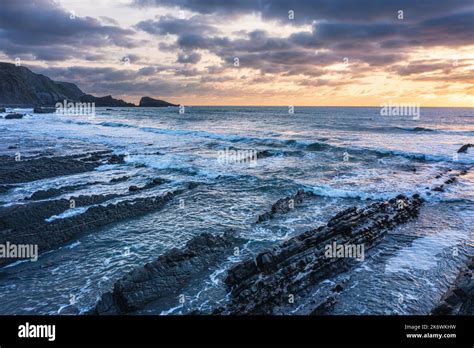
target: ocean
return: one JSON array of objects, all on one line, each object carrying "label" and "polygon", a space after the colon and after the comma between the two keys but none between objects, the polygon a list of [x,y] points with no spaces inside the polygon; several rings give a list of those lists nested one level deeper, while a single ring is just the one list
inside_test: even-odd
[{"label": "ocean", "polygon": [[[473,148],[462,154],[456,151],[464,144],[474,143],[474,108],[421,108],[419,117],[382,115],[378,107],[295,107],[292,114],[287,107],[211,107],[189,106],[181,114],[177,108],[97,108],[95,117],[51,114],[32,114],[32,110],[19,110],[29,114],[22,119],[12,120],[0,119],[0,155],[16,156],[26,159],[38,156],[61,156],[108,149],[125,156],[124,164],[105,164],[90,172],[50,178],[23,183],[0,195],[0,207],[20,205],[36,191],[75,185],[77,189],[60,195],[64,198],[81,195],[127,193],[131,185],[142,186],[156,176],[167,180],[165,184],[136,192],[137,197],[161,194],[190,181],[202,183],[199,187],[170,202],[163,209],[141,217],[105,226],[60,248],[40,254],[38,262],[20,261],[0,268],[0,314],[80,314],[91,310],[103,293],[111,290],[114,283],[130,270],[153,260],[166,251],[183,246],[192,237],[204,232],[219,234],[232,228],[246,241],[239,253],[228,257],[225,261],[205,274],[200,274],[175,298],[148,306],[138,314],[185,314],[194,310],[209,311],[228,300],[223,278],[229,266],[298,234],[326,223],[330,217],[348,206],[367,206],[370,202],[419,193],[426,201],[418,219],[391,230],[379,245],[369,251],[353,270],[328,278],[315,290],[325,292],[327,286],[343,281],[347,284],[334,309],[333,314],[427,314],[451,284],[473,250],[474,210],[474,174],[470,170],[474,163]],[[256,218],[279,199],[295,193],[300,188],[316,195],[289,212],[255,225]],[[444,183],[438,174],[468,170],[453,184],[437,191],[432,188]],[[49,217],[49,221],[83,213],[89,206],[73,208]],[[109,180],[125,176],[130,179],[110,185]],[[256,156],[264,150],[267,156]]]}]

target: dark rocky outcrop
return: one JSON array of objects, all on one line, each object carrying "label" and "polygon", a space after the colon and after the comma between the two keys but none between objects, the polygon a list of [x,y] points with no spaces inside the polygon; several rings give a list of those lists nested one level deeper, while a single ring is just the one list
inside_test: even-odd
[{"label": "dark rocky outcrop", "polygon": [[[102,182],[94,181],[96,182],[89,182],[85,184],[69,185],[58,187],[51,188],[44,190],[39,190],[34,192],[30,197],[26,198],[26,200],[42,200],[51,198],[69,192],[73,191],[90,186],[98,184],[106,184]],[[149,188],[163,183],[165,179],[155,178],[149,183],[144,186],[144,188]],[[130,178],[127,176],[122,177],[114,178],[110,180],[107,184],[113,184],[126,181]]]},{"label": "dark rocky outcrop", "polygon": [[131,185],[129,188],[130,193],[131,192],[134,192],[148,189],[152,188],[156,186],[161,185],[167,181],[164,179],[158,178],[154,178],[152,181],[140,187],[135,185]]},{"label": "dark rocky outcrop", "polygon": [[[464,169],[451,174],[447,174],[449,175],[448,179],[445,180],[443,184],[441,184],[437,185],[431,189],[431,191],[440,192],[445,192],[445,186],[450,185],[458,182],[458,177],[465,175],[468,173],[468,169]],[[438,174],[438,175],[434,178],[439,179],[443,177],[443,175],[453,171],[449,170],[448,171],[442,172]]]},{"label": "dark rocky outcrop", "polygon": [[0,184],[6,184],[26,182],[59,176],[75,174],[90,171],[94,169],[112,156],[110,151],[98,151],[88,155],[96,157],[82,158],[76,155],[57,157],[41,157],[30,159],[26,158],[16,161],[14,157],[8,156],[0,156]]},{"label": "dark rocky outcrop", "polygon": [[276,214],[284,214],[288,212],[293,209],[294,209],[295,205],[301,203],[305,198],[314,197],[314,193],[305,191],[303,189],[299,189],[296,194],[280,199],[276,203],[272,205],[271,210],[262,214],[257,217],[257,223],[272,219]]},{"label": "dark rocky outcrop", "polygon": [[80,97],[79,101],[83,103],[94,103],[95,107],[132,107],[136,106],[132,103],[129,103],[124,101],[120,99],[116,99],[114,98],[110,95],[102,97],[96,97],[92,95],[88,94],[87,94]]},{"label": "dark rocky outcrop", "polygon": [[[222,236],[215,236],[206,233],[195,237],[189,241],[183,249],[175,249],[159,257],[156,261],[137,268],[116,283],[112,292],[105,293],[92,313],[97,314],[123,314],[133,312],[144,308],[147,304],[166,297],[176,297],[179,292],[195,275],[204,271],[210,266],[222,260],[224,255],[233,246],[239,244],[239,238],[235,237],[233,231],[228,231]],[[287,211],[283,204],[293,198],[297,202],[301,202],[303,198],[314,194],[300,190],[294,195],[280,200],[272,206],[274,213],[283,213]],[[163,184],[165,180],[158,178],[142,187],[131,185],[128,190],[135,192],[156,185]],[[198,316],[199,311],[192,312]]]},{"label": "dark rocky outcrop", "polygon": [[272,156],[271,152],[267,150],[261,150],[257,152],[257,159],[261,159],[265,158],[270,157]]},{"label": "dark rocky outcrop", "polygon": [[50,113],[56,113],[56,109],[55,108],[47,107],[36,107],[33,109],[33,113],[41,114]]},{"label": "dark rocky outcrop", "polygon": [[177,298],[180,290],[199,274],[207,271],[212,266],[221,261],[224,256],[230,253],[237,240],[233,232],[229,231],[220,236],[216,236],[206,233],[197,236],[188,241],[185,247],[181,249],[173,249],[162,255],[157,260],[135,269],[114,284],[113,291],[104,294],[92,314],[125,314],[141,309],[147,304],[160,298],[173,297]]},{"label": "dark rocky outcrop", "polygon": [[64,193],[72,191],[87,186],[85,185],[71,185],[67,186],[64,186],[56,188],[51,188],[44,190],[39,190],[34,192],[30,197],[26,198],[26,200],[41,200],[48,199],[53,197],[58,196]]},{"label": "dark rocky outcrop", "polygon": [[6,111],[6,109],[4,108],[0,108],[0,113],[5,113]]},{"label": "dark rocky outcrop", "polygon": [[[327,246],[336,243],[340,245],[350,244],[355,245],[363,245],[366,251],[376,244],[386,233],[389,229],[418,215],[422,200],[417,194],[410,198],[400,195],[388,201],[374,203],[362,209],[354,207],[345,210],[335,215],[326,225],[306,232],[290,239],[275,248],[260,253],[253,259],[246,260],[229,269],[225,282],[229,286],[231,293],[231,302],[223,308],[216,310],[216,314],[271,314],[278,313],[279,307],[288,305],[289,295],[297,296],[303,294],[307,288],[313,286],[328,276],[346,269],[356,261],[346,257],[329,257],[325,254]],[[321,310],[326,306],[332,306],[329,300],[319,305]],[[319,313],[316,307],[312,310]]]},{"label": "dark rocky outcrop", "polygon": [[3,118],[8,119],[19,119],[23,118],[24,114],[18,113],[12,113],[8,114]]},{"label": "dark rocky outcrop", "polygon": [[161,107],[176,106],[180,106],[175,104],[174,104],[161,100],[160,100],[145,96],[141,98],[139,103],[139,107]]},{"label": "dark rocky outcrop", "polygon": [[470,147],[474,147],[474,144],[466,144],[462,146],[458,149],[458,151],[456,152],[461,153],[466,153],[467,151]]},{"label": "dark rocky outcrop", "polygon": [[125,162],[125,160],[124,160],[126,156],[125,154],[118,154],[120,155],[113,154],[110,158],[107,163],[110,164],[124,164]]},{"label": "dark rocky outcrop", "polygon": [[[38,249],[41,253],[58,247],[76,238],[81,234],[109,224],[146,214],[160,209],[174,197],[188,190],[195,188],[198,184],[192,182],[187,184],[182,188],[176,189],[160,196],[140,198],[122,201],[115,204],[93,206],[89,208],[81,214],[61,219],[53,220],[49,222],[44,221],[43,218],[52,211],[51,207],[41,208],[46,204],[63,204],[55,211],[58,213],[64,211],[69,201],[38,202],[36,211],[41,211],[44,213],[30,214],[26,214],[24,218],[33,219],[30,223],[25,223],[26,220],[13,219],[13,220],[2,220],[0,226],[3,226],[0,231],[0,244],[4,244],[8,241],[13,244],[34,244],[38,245]],[[10,259],[0,259],[0,265],[15,261]],[[109,197],[99,195],[99,197],[93,199],[97,202]],[[8,221],[11,221],[11,226]]]},{"label": "dark rocky outcrop", "polygon": [[0,231],[11,229],[14,230],[22,230],[33,224],[43,224],[45,219],[63,212],[70,208],[71,200],[73,200],[76,207],[78,207],[101,203],[119,196],[116,194],[111,194],[107,195],[91,195],[89,196],[83,195],[75,197],[71,197],[69,200],[65,199],[60,199],[41,202],[34,202],[27,204],[22,204],[0,207]]},{"label": "dark rocky outcrop", "polygon": [[0,63],[0,104],[6,105],[17,106],[54,105],[56,101],[65,99],[76,100],[84,94],[77,86],[71,83],[54,81],[43,75],[34,73],[26,67],[18,66],[8,63]]},{"label": "dark rocky outcrop", "polygon": [[[73,83],[55,81],[43,75],[34,73],[28,68],[8,63],[0,62],[0,105],[24,107],[35,107],[35,113],[45,113],[40,106],[53,106],[58,102],[71,102],[94,103],[96,107],[135,107],[135,104],[116,99],[111,96],[98,97],[85,93]],[[142,106],[151,107],[178,106],[167,102],[147,97],[143,97],[140,102]],[[56,111],[48,111],[48,113]]]},{"label": "dark rocky outcrop", "polygon": [[111,183],[117,183],[126,181],[130,179],[130,177],[128,176],[120,176],[122,177],[113,178],[108,182]]},{"label": "dark rocky outcrop", "polygon": [[460,272],[455,281],[453,286],[445,293],[441,299],[439,304],[432,310],[431,314],[436,315],[474,315],[474,257],[471,257],[467,264]]},{"label": "dark rocky outcrop", "polygon": [[13,185],[0,185],[0,193],[5,193],[16,186]]}]

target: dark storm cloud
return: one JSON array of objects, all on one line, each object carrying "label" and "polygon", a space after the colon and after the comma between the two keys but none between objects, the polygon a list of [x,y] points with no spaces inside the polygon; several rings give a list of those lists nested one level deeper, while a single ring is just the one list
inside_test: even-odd
[{"label": "dark storm cloud", "polygon": [[265,31],[260,30],[256,30],[248,33],[248,38],[244,39],[238,39],[233,41],[232,44],[233,49],[240,51],[254,52],[261,51],[266,51],[287,50],[292,47],[292,43],[285,38],[277,38],[269,37]]},{"label": "dark storm cloud", "polygon": [[203,73],[203,71],[195,68],[183,68],[181,69],[177,68],[179,69],[174,69],[174,75],[177,76],[194,77],[198,77],[202,75]]},{"label": "dark storm cloud", "polygon": [[472,45],[474,42],[474,2],[472,2],[473,7],[468,11],[442,16],[436,17],[423,21],[416,25],[412,26],[411,30],[405,34],[406,39],[409,39],[411,33],[422,46],[439,45],[451,46],[466,45]]},{"label": "dark storm cloud", "polygon": [[179,53],[178,55],[177,62],[180,63],[184,63],[195,64],[199,62],[201,58],[201,56],[199,53],[193,52],[191,53]]},{"label": "dark storm cloud", "polygon": [[120,95],[139,96],[150,94],[152,92],[157,92],[162,96],[176,96],[176,93],[186,93],[206,90],[206,88],[198,85],[198,82],[185,84],[154,76],[163,69],[159,67],[151,67],[137,70],[128,70],[109,68],[103,68],[79,66],[75,66],[67,68],[43,68],[39,67],[31,67],[34,71],[48,76],[57,81],[66,81],[75,83],[86,93],[98,95],[111,95],[116,96]]},{"label": "dark storm cloud", "polygon": [[[279,19],[288,24],[294,23],[288,19],[288,10],[294,10],[296,18],[313,24],[312,30],[293,34],[288,39],[268,37],[264,31],[256,31],[249,33],[247,39],[233,40],[220,36],[201,35],[199,26],[195,26],[194,19],[186,24],[181,20],[168,17],[161,19],[160,29],[162,33],[165,27],[169,27],[166,32],[178,35],[177,45],[182,48],[195,49],[199,48],[217,51],[221,56],[225,49],[228,54],[236,54],[240,52],[287,50],[291,47],[299,46],[310,49],[324,48],[338,51],[386,49],[393,50],[414,46],[433,46],[438,45],[453,46],[473,43],[472,37],[474,32],[474,3],[469,0],[446,1],[442,0],[424,1],[401,0],[395,1],[361,0],[356,1],[350,0],[234,0],[219,1],[211,0],[134,0],[136,6],[173,6],[203,14],[236,15],[259,13],[265,18]],[[403,20],[397,19],[399,9],[403,11]],[[211,32],[207,22],[206,31]]]},{"label": "dark storm cloud", "polygon": [[312,31],[296,33],[290,36],[290,41],[303,47],[320,48],[318,47],[341,49],[354,48],[360,50],[361,46],[375,43],[386,49],[396,49],[413,46],[433,46],[437,45],[450,46],[473,44],[474,22],[474,9],[466,12],[437,17],[416,23],[410,23],[401,21],[392,23],[370,23],[366,24],[345,22],[332,22],[314,23]]},{"label": "dark storm cloud", "polygon": [[142,30],[150,34],[164,35],[169,34],[176,34],[193,33],[197,35],[207,35],[215,33],[216,29],[211,25],[210,25],[200,16],[194,16],[188,19],[183,19],[167,16],[162,16],[156,20],[148,20],[142,21],[136,24],[134,28]]},{"label": "dark storm cloud", "polygon": [[[285,38],[279,38],[269,37],[267,33],[259,30],[248,33],[247,38],[231,40],[225,37],[203,37],[192,34],[185,34],[177,38],[177,45],[182,49],[205,49],[219,56],[229,68],[233,66],[235,58],[239,59],[240,67],[257,69],[264,73],[282,73],[287,76],[296,75],[301,75],[315,76],[315,68],[343,62],[344,58],[373,66],[381,66],[394,63],[403,58],[402,53],[379,50],[376,46],[369,44],[362,50],[364,43],[352,43],[349,38],[347,43],[348,47],[344,47],[342,41],[332,46],[323,46],[329,50],[316,54],[314,49],[322,47],[319,44],[312,46],[310,40],[301,40],[302,36],[312,36],[312,32],[302,33]],[[355,35],[366,37],[364,33]],[[367,33],[365,28],[359,32]]]},{"label": "dark storm cloud", "polygon": [[190,33],[191,34],[184,34],[178,37],[177,42],[178,47],[185,49],[204,49],[213,50],[219,48],[227,47],[231,47],[231,40],[225,37],[206,37]]},{"label": "dark storm cloud", "polygon": [[155,74],[169,69],[169,67],[161,66],[147,66],[142,68],[141,67],[138,71],[139,76],[140,75],[147,76],[153,75]]},{"label": "dark storm cloud", "polygon": [[36,59],[50,61],[59,60],[59,61],[68,59],[72,54],[70,46],[62,45],[57,45],[53,48],[49,46],[37,46],[33,49],[29,49],[29,47],[21,44],[18,44],[10,40],[3,36],[0,31],[0,50],[12,58],[20,57],[24,59]]},{"label": "dark storm cloud", "polygon": [[260,52],[281,50],[290,49],[294,45],[285,38],[275,38],[267,36],[266,32],[259,30],[250,32],[245,39],[238,39],[232,40],[226,37],[220,36],[215,36],[211,37],[198,35],[193,33],[186,33],[178,37],[176,44],[183,49],[206,49],[214,52],[219,51],[228,50],[228,52]]},{"label": "dark storm cloud", "polygon": [[195,12],[204,14],[237,15],[249,13],[259,13],[265,18],[287,21],[289,9],[295,11],[295,21],[310,22],[314,20],[344,20],[361,22],[383,20],[397,20],[397,10],[404,10],[406,20],[419,20],[472,7],[472,0],[456,0],[452,1],[438,0],[425,1],[403,0],[391,1],[369,0],[263,0],[227,0],[223,1],[209,0],[134,0],[135,6],[175,6]]},{"label": "dark storm cloud", "polygon": [[[358,8],[354,9],[354,2],[338,1],[324,2],[315,18],[321,18],[322,12],[328,15],[323,21],[313,22],[311,30],[293,33],[288,38],[272,37],[262,29],[249,32],[241,31],[239,36],[247,36],[242,38],[232,39],[225,36],[200,35],[194,31],[188,31],[181,20],[172,21],[168,16],[165,21],[173,24],[173,33],[177,35],[175,45],[182,50],[207,50],[217,55],[228,65],[233,64],[235,57],[239,58],[241,66],[255,68],[264,73],[283,73],[288,76],[308,72],[313,76],[312,69],[304,65],[325,66],[340,62],[346,58],[352,62],[368,64],[373,67],[389,66],[405,59],[407,51],[414,47],[453,46],[468,45],[473,43],[472,36],[474,32],[474,9],[468,7],[466,1],[460,1],[436,5],[432,1],[430,6],[405,2],[395,8],[404,8],[404,20],[398,20],[396,16],[387,21],[383,15],[391,6],[379,2],[365,1],[357,2]],[[211,13],[231,14],[252,12],[255,7],[255,2],[242,2],[240,7],[234,2],[209,2],[205,11],[201,1],[176,1],[177,6],[204,13]],[[342,21],[336,10],[337,4],[344,6],[354,15],[350,20]],[[379,20],[360,22],[356,20],[360,7],[364,8],[367,18],[372,17]],[[283,1],[273,1],[267,6],[262,6],[270,14],[272,6],[282,6]],[[315,56],[313,51],[323,49],[324,53]],[[318,2],[313,2],[314,6],[318,8]]]},{"label": "dark storm cloud", "polygon": [[108,67],[97,67],[75,66],[65,68],[59,67],[43,68],[39,67],[34,70],[38,72],[57,80],[72,81],[70,82],[87,80],[91,85],[101,81],[114,81],[119,83],[125,81],[135,78],[137,75],[136,71],[121,69],[120,70]]},{"label": "dark storm cloud", "polygon": [[38,59],[51,60],[63,60],[69,58],[80,58],[91,48],[99,48],[112,45],[126,47],[132,47],[137,45],[130,36],[135,32],[113,25],[103,25],[99,20],[89,17],[78,17],[57,5],[54,1],[46,0],[19,1],[13,0],[2,0],[0,7],[0,50],[9,55],[24,54]]}]

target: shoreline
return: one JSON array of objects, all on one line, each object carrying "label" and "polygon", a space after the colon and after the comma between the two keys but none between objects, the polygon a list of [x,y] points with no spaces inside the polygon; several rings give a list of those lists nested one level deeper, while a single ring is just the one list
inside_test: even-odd
[{"label": "shoreline", "polygon": [[[155,195],[148,197],[134,197],[135,193],[142,192],[167,183],[165,179],[155,176],[142,185],[129,184],[127,193],[77,195],[70,198],[74,201],[74,207],[87,209],[80,214],[61,217],[71,209],[71,200],[57,198],[65,193],[73,192],[82,185],[74,184],[35,191],[21,203],[0,208],[0,244],[4,241],[19,244],[33,241],[39,248],[39,255],[75,240],[84,234],[91,233],[106,225],[127,221],[161,209],[167,204],[176,203],[179,195],[197,187],[197,183],[191,181],[162,195]],[[0,155],[0,192],[5,193],[11,188],[16,188],[27,182],[95,171],[101,165],[124,165],[124,155],[116,154],[110,149],[102,149],[98,151],[84,151],[74,155],[60,156],[43,153],[30,158],[26,156],[18,162],[13,156]],[[280,260],[273,265],[274,256],[269,257],[267,252],[258,255],[250,261],[243,261],[239,264],[240,270],[225,269],[231,274],[246,273],[248,264],[257,265],[259,272],[236,282],[228,275],[229,294],[235,301],[233,305],[219,309],[213,314],[288,314],[292,313],[288,307],[274,308],[264,302],[277,296],[270,291],[265,297],[263,303],[253,303],[246,297],[240,297],[241,292],[254,291],[251,284],[257,278],[268,277],[269,285],[274,281],[294,287],[304,296],[305,288],[298,285],[294,280],[303,274],[298,274],[275,280],[270,277],[274,269],[292,269],[298,266],[291,264],[281,267],[287,260]],[[198,261],[210,254],[210,259],[201,263],[200,267],[183,270],[183,279],[179,280],[172,267],[168,270],[177,280],[176,290],[186,285],[189,275],[205,271],[216,260],[229,255],[220,250],[215,238],[221,237],[220,233],[196,237],[191,240],[191,248],[164,254],[157,259],[174,260],[173,257],[182,257],[186,263],[190,254]],[[140,285],[133,281],[133,290],[128,291],[128,282],[116,286],[129,294],[130,298],[143,296],[143,300],[133,304],[124,304],[124,296],[119,292],[114,295],[104,295],[104,305],[97,312],[113,313],[113,306],[117,307],[116,313],[127,313],[140,310],[141,304],[161,300],[152,294],[145,295],[141,293]],[[279,199],[255,216],[255,224],[263,223],[288,213],[317,194],[301,189],[290,195]],[[437,173],[436,178],[441,181],[434,186],[425,188],[433,195],[444,191],[448,186],[457,182],[457,176],[467,174],[469,170],[451,169]],[[334,288],[334,294],[317,303],[307,303],[304,314],[330,314],[331,309],[337,301],[337,294],[345,289],[342,283]],[[379,206],[380,215],[375,218],[381,225],[380,235],[374,235],[366,243],[376,243],[389,228]],[[329,265],[323,267],[317,278],[335,275],[338,267]],[[358,219],[352,210],[340,215],[336,214],[333,219]],[[131,176],[123,175],[109,181],[110,184],[117,182],[128,182]],[[0,259],[0,267],[18,261],[18,259]],[[343,225],[336,234],[341,236],[352,235]],[[193,249],[192,245],[197,240],[203,242],[206,248]],[[350,261],[339,265],[343,271],[351,271]],[[147,265],[137,265],[137,272],[143,275],[141,269],[147,269]],[[271,157],[266,149],[259,153],[261,157]],[[158,273],[157,283],[163,283],[162,274]],[[225,252],[233,251],[230,244],[225,247]],[[117,198],[123,200],[118,203],[107,202]],[[312,249],[298,251],[304,256]],[[242,287],[236,290],[236,283],[246,283]],[[282,286],[271,285],[266,288],[278,288]],[[83,185],[94,185],[93,181]],[[466,151],[470,151],[469,146],[465,145]],[[55,216],[60,218],[46,221]],[[312,260],[306,265],[314,265]],[[289,291],[286,296],[295,294]],[[150,277],[157,275],[151,272]],[[193,312],[197,315],[203,313]]]}]

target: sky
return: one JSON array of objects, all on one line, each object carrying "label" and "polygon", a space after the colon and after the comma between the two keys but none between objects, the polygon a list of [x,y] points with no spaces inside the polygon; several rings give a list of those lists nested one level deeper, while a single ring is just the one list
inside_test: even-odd
[{"label": "sky", "polygon": [[0,61],[20,64],[56,80],[76,83],[84,92],[100,96],[109,95],[136,103],[144,95],[184,105],[299,105],[378,106],[389,103],[417,104],[421,106],[474,106],[474,0],[148,0],[0,0]]}]

